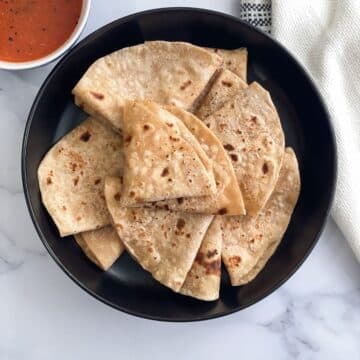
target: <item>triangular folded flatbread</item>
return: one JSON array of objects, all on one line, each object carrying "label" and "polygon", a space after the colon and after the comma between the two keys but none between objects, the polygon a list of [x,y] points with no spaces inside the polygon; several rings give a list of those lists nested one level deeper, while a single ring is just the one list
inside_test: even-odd
[{"label": "triangular folded flatbread", "polygon": [[180,291],[181,294],[197,298],[198,299],[208,301],[218,300],[219,296],[221,277],[221,254],[222,240],[221,221],[222,217],[216,216],[207,231],[200,248],[197,254],[194,262],[190,270]]},{"label": "triangular folded flatbread", "polygon": [[172,104],[182,108],[191,110],[194,105],[205,89],[208,83],[222,64],[223,60],[214,53],[188,43],[180,42],[150,41],[145,43],[121,49],[99,59],[92,64],[77,84],[73,90],[76,104],[97,118],[111,123],[114,128],[121,129],[121,108],[127,100],[140,99],[149,99],[162,104]]},{"label": "triangular folded flatbread", "polygon": [[174,115],[178,117],[199,142],[206,154],[211,159],[216,185],[216,193],[209,196],[197,197],[179,198],[175,200],[171,200],[156,202],[153,206],[160,208],[189,212],[213,214],[241,215],[246,213],[240,188],[230,159],[221,143],[213,133],[208,129],[204,123],[192,114],[177,107],[169,106],[165,108]]},{"label": "triangular folded flatbread", "polygon": [[109,225],[99,229],[81,233],[75,235],[75,240],[82,249],[87,257],[101,269],[105,271],[109,269],[113,264],[121,255],[125,249],[125,248],[113,226]]},{"label": "triangular folded flatbread", "polygon": [[247,65],[248,53],[246,48],[241,48],[230,50],[226,49],[210,48],[204,48],[214,52],[221,57],[224,61],[224,67],[232,72],[242,79],[245,83],[247,80]]},{"label": "triangular folded flatbread", "polygon": [[207,116],[211,115],[220,108],[227,102],[232,99],[243,90],[247,88],[248,85],[242,80],[237,75],[230,71],[225,69],[221,71],[219,75],[211,86],[208,92],[204,97],[201,102],[200,107],[196,110],[196,114],[200,119],[205,120]]},{"label": "triangular folded flatbread", "polygon": [[124,108],[123,140],[124,144],[124,163],[123,192],[120,204],[124,206],[175,198],[210,195],[216,192],[216,186],[211,162],[196,139],[180,120],[157,104],[149,101],[133,101],[127,103]]},{"label": "triangular folded flatbread", "polygon": [[300,190],[300,177],[297,160],[295,154],[291,148],[286,148],[281,170],[275,189],[267,203],[257,216],[229,217],[222,217],[223,225],[223,239],[222,258],[230,277],[233,286],[241,285],[249,282],[260,272],[279,244],[288,226],[293,211],[297,202]]},{"label": "triangular folded flatbread", "polygon": [[274,188],[277,181],[284,152],[284,135],[278,114],[268,92],[256,83],[252,83],[213,114],[207,117],[203,121],[217,136],[230,156],[243,196],[247,213],[253,215],[260,211],[267,201]]},{"label": "triangular folded flatbread", "polygon": [[213,218],[211,215],[188,214],[162,210],[139,208],[125,208],[120,206],[119,201],[121,194],[121,182],[119,178],[106,178],[105,187],[105,194],[108,208],[115,227],[128,252],[145,270],[149,271],[156,280],[175,291],[179,291],[192,265],[207,230]]},{"label": "triangular folded flatbread", "polygon": [[65,236],[100,228],[110,223],[109,215],[106,207],[104,195],[104,177],[108,175],[121,176],[123,167],[122,146],[122,136],[90,117],[61,139],[52,147],[41,162],[38,171],[38,177],[42,201],[56,225],[61,236]]}]

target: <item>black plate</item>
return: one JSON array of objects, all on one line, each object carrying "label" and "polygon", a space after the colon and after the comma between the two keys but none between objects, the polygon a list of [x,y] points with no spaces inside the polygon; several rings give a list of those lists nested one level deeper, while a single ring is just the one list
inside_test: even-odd
[{"label": "black plate", "polygon": [[[98,30],[83,40],[60,61],[45,81],[36,98],[30,113],[24,135],[22,165],[24,190],[30,214],[40,237],[50,254],[67,275],[90,294],[107,304],[125,312],[146,318],[171,321],[187,321],[214,318],[240,310],[262,299],[277,288],[294,273],[309,254],[317,240],[327,217],[334,191],[336,170],[336,149],[327,111],[315,87],[303,69],[283,47],[268,36],[234,17],[207,10],[183,8],[171,8],[147,11],[120,19]],[[203,46],[230,48],[246,46],[249,52],[249,81],[256,80],[270,91],[279,112],[286,135],[287,144],[294,148],[298,157],[302,180],[302,191],[288,230],[278,250],[257,278],[247,286],[231,287],[225,274],[222,283],[220,300],[209,303],[199,301],[173,293],[155,281],[126,255],[122,256],[107,273],[102,272],[86,259],[72,237],[60,239],[53,223],[41,203],[37,178],[37,168],[43,156],[58,139],[86,116],[74,106],[71,90],[90,64],[98,58],[120,48],[140,43],[146,40],[157,40],[186,41]]]}]

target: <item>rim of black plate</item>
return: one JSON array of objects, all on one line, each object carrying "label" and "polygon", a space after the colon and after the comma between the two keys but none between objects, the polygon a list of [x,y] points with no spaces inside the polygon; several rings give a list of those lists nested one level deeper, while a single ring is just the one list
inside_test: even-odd
[{"label": "rim of black plate", "polygon": [[[334,131],[330,119],[330,115],[323,99],[319,91],[307,71],[289,51],[279,42],[266,33],[234,16],[217,11],[208,9],[188,7],[168,7],[146,10],[132,14],[113,21],[96,30],[87,36],[77,44],[56,64],[41,86],[36,96],[28,116],[23,137],[21,162],[23,189],[27,205],[32,221],[41,240],[49,254],[68,277],[89,294],[98,300],[115,309],[137,317],[152,320],[168,322],[189,322],[213,319],[229,315],[246,308],[264,299],[276,290],[282,285],[295,273],[308,257],[316,244],[323,230],[329,216],[331,205],[333,201],[335,192],[337,173],[337,150]],[[48,84],[52,79],[54,75],[62,65],[72,54],[75,51],[86,43],[90,43],[95,40],[97,36],[119,25],[148,14],[167,13],[171,12],[185,12],[196,13],[221,17],[229,21],[236,22],[265,38],[269,41],[276,44],[295,64],[306,79],[322,107],[325,115],[328,121],[331,145],[334,150],[334,166],[331,181],[331,190],[323,222],[303,257],[298,261],[288,275],[273,285],[263,291],[262,295],[253,297],[246,305],[238,306],[231,310],[208,315],[171,319],[166,317],[149,315],[140,311],[133,311],[118,305],[100,296],[84,285],[65,267],[49,245],[37,221],[30,198],[30,190],[27,181],[27,171],[26,167],[28,138],[34,115],[39,102],[45,91]]]}]

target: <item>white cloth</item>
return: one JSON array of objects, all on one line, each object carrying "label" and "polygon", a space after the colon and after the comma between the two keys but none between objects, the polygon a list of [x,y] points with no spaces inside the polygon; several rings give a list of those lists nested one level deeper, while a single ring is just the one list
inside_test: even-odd
[{"label": "white cloth", "polygon": [[272,0],[272,35],[285,45],[307,69],[317,84],[328,106],[336,136],[338,151],[338,175],[337,188],[332,213],[333,218],[345,236],[359,261],[360,261],[360,0]]}]

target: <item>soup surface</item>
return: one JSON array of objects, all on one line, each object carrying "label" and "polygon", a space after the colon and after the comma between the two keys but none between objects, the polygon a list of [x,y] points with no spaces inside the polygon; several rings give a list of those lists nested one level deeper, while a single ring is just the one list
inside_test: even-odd
[{"label": "soup surface", "polygon": [[77,24],[80,16],[82,5],[82,0],[0,0],[0,60],[15,62],[22,62],[37,59],[49,54],[58,48],[69,38]]}]

